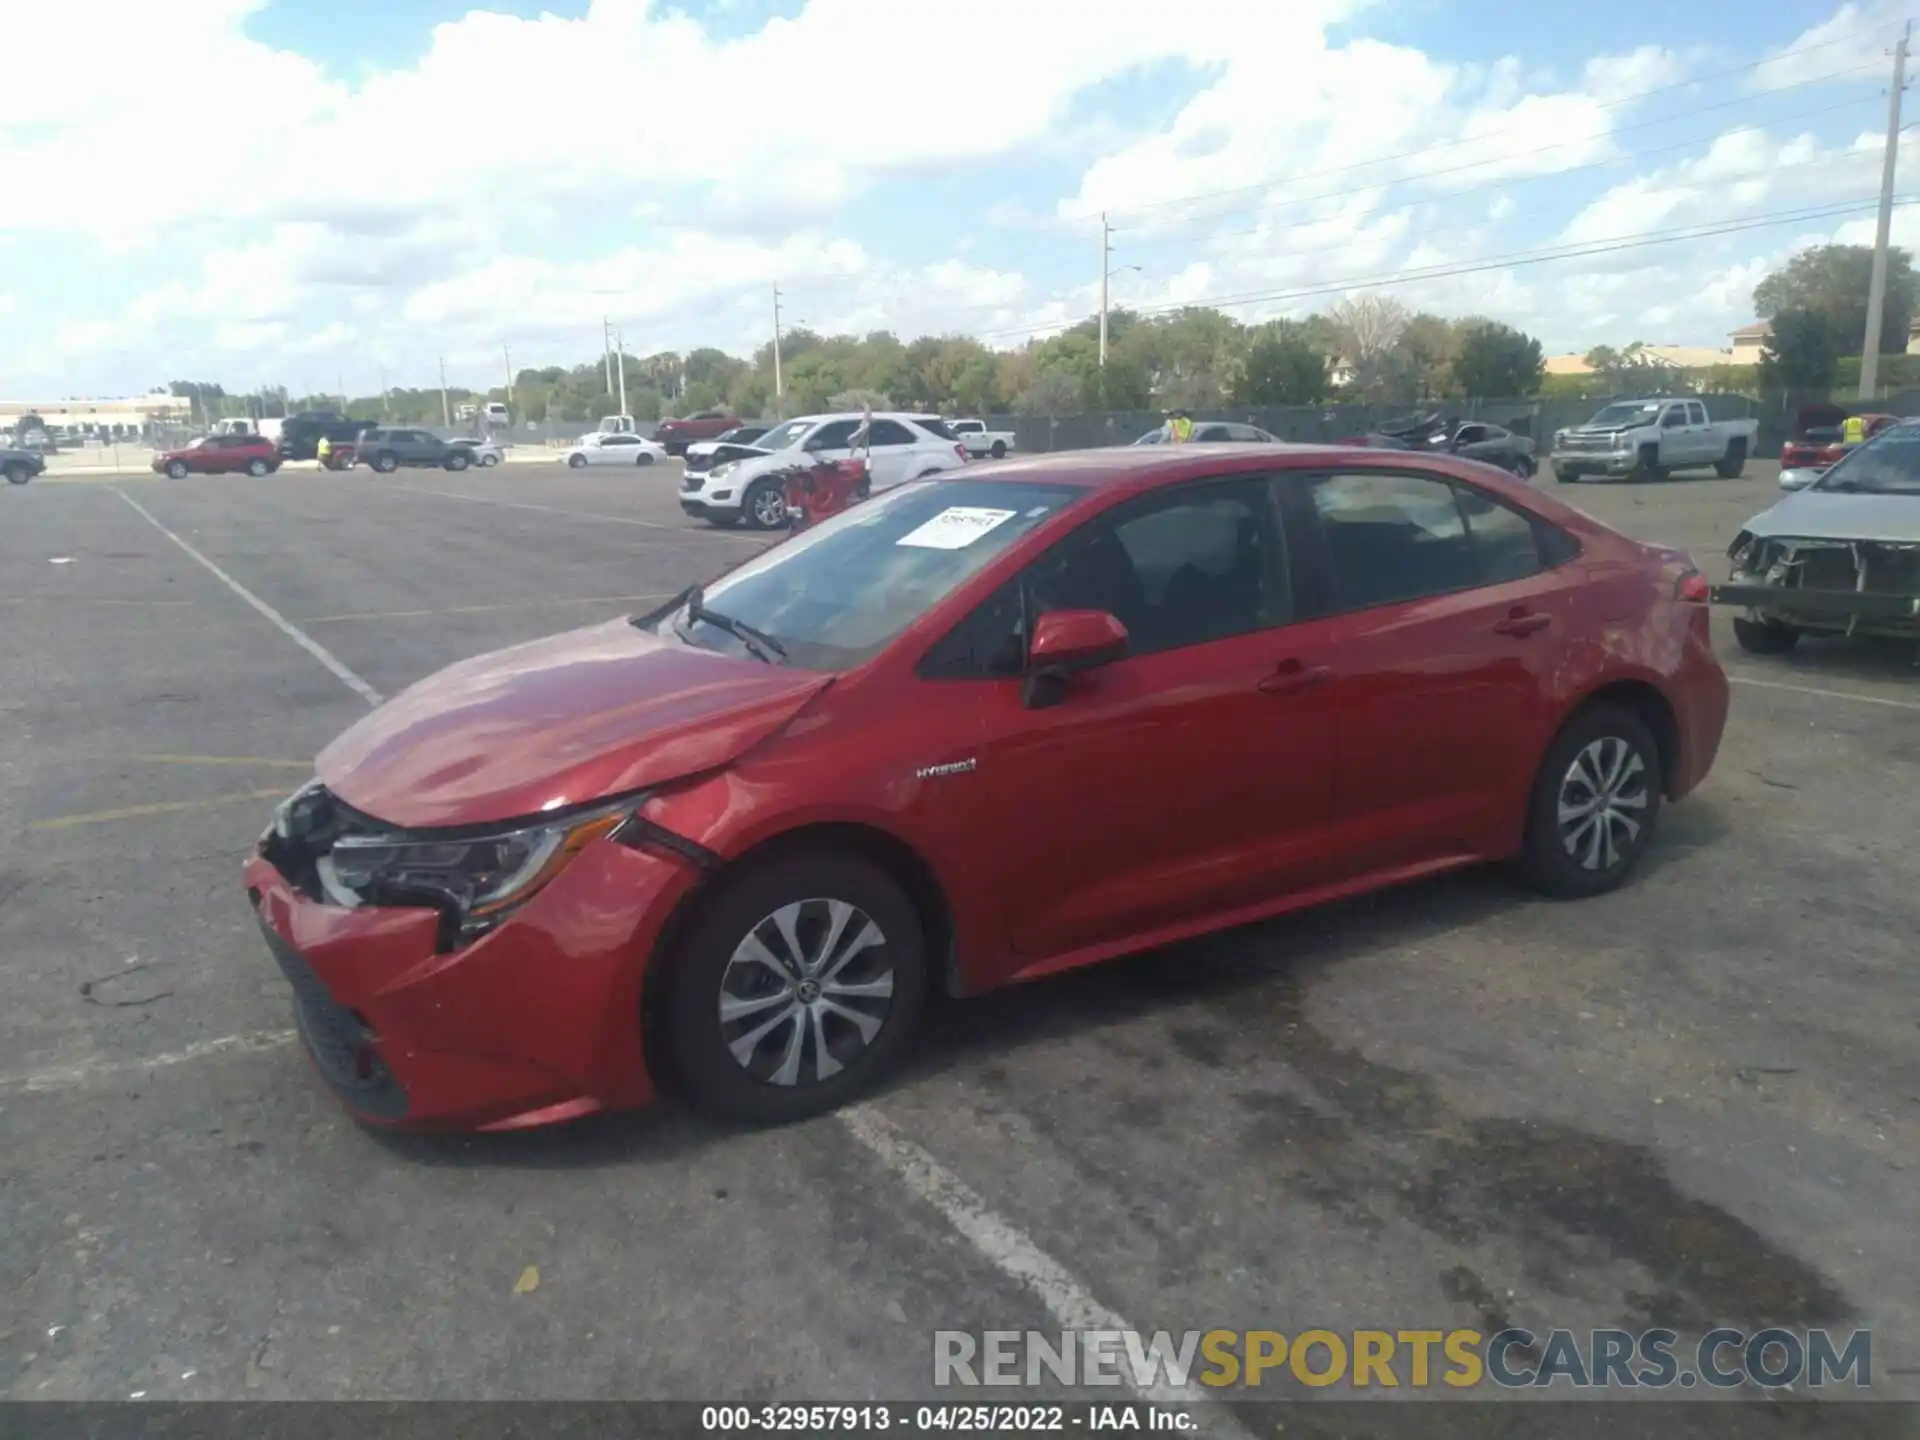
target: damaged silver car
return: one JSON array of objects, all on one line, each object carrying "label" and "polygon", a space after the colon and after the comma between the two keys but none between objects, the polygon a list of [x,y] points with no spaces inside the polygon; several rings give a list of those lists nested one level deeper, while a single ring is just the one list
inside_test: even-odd
[{"label": "damaged silver car", "polygon": [[1842,457],[1812,483],[1746,523],[1727,553],[1733,565],[1730,583],[1712,588],[1712,601],[1744,610],[1732,623],[1740,646],[1753,654],[1781,654],[1792,648],[1803,634],[1892,636],[1920,641],[1920,422],[1894,425]]}]

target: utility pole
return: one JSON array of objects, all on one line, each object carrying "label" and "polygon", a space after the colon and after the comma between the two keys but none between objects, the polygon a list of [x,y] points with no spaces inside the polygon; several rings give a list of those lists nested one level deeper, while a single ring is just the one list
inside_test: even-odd
[{"label": "utility pole", "polygon": [[614,335],[616,351],[618,358],[618,389],[619,413],[624,417],[627,413],[627,400],[625,384],[624,353],[624,338],[617,330]]},{"label": "utility pole", "polygon": [[1098,365],[1103,371],[1106,364],[1108,345],[1109,280],[1112,272],[1111,261],[1111,228],[1108,222],[1106,212],[1101,213],[1101,264],[1099,318]]},{"label": "utility pole", "polygon": [[514,373],[512,368],[510,347],[503,344],[503,354],[506,381],[505,396],[509,413],[510,423],[515,412]]},{"label": "utility pole", "polygon": [[776,414],[783,408],[778,403],[784,396],[781,355],[781,295],[777,282],[773,287],[773,346],[772,350],[776,399]]},{"label": "utility pole", "polygon": [[380,370],[381,405],[383,418],[391,421],[391,408],[387,374],[387,369],[383,365]]},{"label": "utility pole", "polygon": [[611,395],[614,388],[611,323],[608,317],[603,316],[603,350],[605,361],[605,378],[606,392]]},{"label": "utility pole", "polygon": [[443,409],[443,426],[451,427],[451,416],[448,395],[444,355],[440,355],[439,359],[440,381],[440,387]]},{"label": "utility pole", "polygon": [[1875,244],[1872,261],[1866,325],[1861,364],[1859,398],[1865,400],[1877,399],[1878,367],[1883,329],[1892,203],[1897,164],[1905,70],[1912,25],[1908,21],[1894,50],[1894,61]]}]

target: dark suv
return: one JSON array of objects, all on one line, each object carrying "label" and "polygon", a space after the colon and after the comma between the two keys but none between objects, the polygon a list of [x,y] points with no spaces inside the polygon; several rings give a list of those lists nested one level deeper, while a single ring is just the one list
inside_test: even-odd
[{"label": "dark suv", "polygon": [[356,443],[356,463],[365,464],[382,473],[390,473],[403,466],[442,468],[452,471],[465,470],[472,462],[472,452],[451,444],[427,431],[407,428],[371,428],[360,434]]},{"label": "dark suv", "polygon": [[331,411],[299,412],[287,418],[282,425],[279,438],[279,453],[285,460],[308,460],[316,458],[318,443],[324,436],[331,445],[353,444],[361,432],[372,427],[375,422],[368,420],[354,420]]}]

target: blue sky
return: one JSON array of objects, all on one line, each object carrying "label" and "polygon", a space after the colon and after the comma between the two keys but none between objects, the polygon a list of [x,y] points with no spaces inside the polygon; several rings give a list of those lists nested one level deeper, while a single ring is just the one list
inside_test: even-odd
[{"label": "blue sky", "polygon": [[[110,0],[19,0],[50,37],[91,34],[90,91],[77,96],[56,70],[0,98],[0,164],[65,177],[42,205],[0,218],[0,392],[96,395],[188,377],[309,389],[431,382],[443,354],[454,377],[491,382],[509,345],[517,364],[573,363],[593,355],[603,312],[637,352],[715,344],[743,353],[766,339],[777,282],[789,325],[970,332],[1009,346],[1086,315],[1097,302],[1099,210],[1114,226],[1115,301],[1152,307],[1219,301],[1241,318],[1304,312],[1375,287],[1442,314],[1491,313],[1564,350],[1632,340],[1716,346],[1749,315],[1752,284],[1796,245],[1869,234],[1895,4],[1622,1],[1571,23],[1556,5],[1362,0],[1027,1],[723,0],[671,9],[639,0],[181,0],[137,12]],[[157,92],[149,76],[205,68],[233,84]],[[1652,247],[1637,238],[1710,225],[1751,227]],[[1505,259],[1555,244],[1595,251],[1533,266]]]}]

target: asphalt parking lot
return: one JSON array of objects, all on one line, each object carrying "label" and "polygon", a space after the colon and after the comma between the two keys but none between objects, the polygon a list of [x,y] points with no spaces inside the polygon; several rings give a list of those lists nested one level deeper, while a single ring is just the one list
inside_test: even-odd
[{"label": "asphalt parking lot", "polygon": [[[441,1398],[905,1399],[932,1395],[930,1332],[1101,1323],[1184,1328],[1872,1326],[1876,1394],[1920,1396],[1920,1316],[1920,851],[1920,677],[1911,650],[1814,643],[1781,660],[1744,657],[1716,622],[1736,695],[1712,780],[1666,818],[1663,841],[1627,890],[1581,905],[1532,901],[1489,874],[1448,879],[939,1010],[914,1063],[866,1107],[775,1132],[729,1131],[667,1109],[512,1137],[380,1137],[346,1120],[290,1042],[288,1001],[238,890],[239,859],[318,749],[381,696],[463,656],[646,607],[765,543],[683,520],[672,499],[679,466],[582,472],[520,464],[490,472],[69,479],[0,494],[0,1395],[16,1399]],[[1579,487],[1572,499],[1631,532],[1691,547],[1716,579],[1733,530],[1775,496],[1771,465],[1740,479]]]}]

